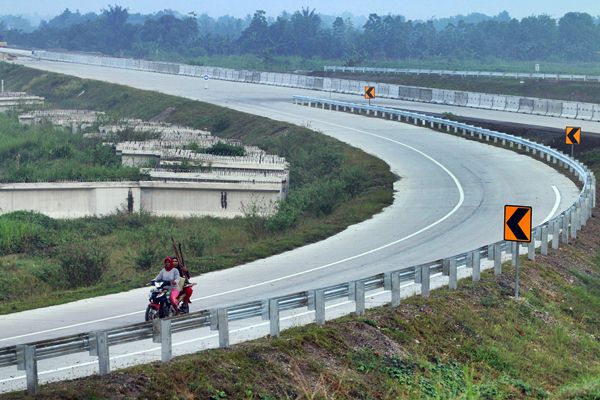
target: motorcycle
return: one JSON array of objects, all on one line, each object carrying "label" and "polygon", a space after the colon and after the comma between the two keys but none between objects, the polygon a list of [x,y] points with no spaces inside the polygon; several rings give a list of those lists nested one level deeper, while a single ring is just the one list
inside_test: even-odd
[{"label": "motorcycle", "polygon": [[[164,318],[174,316],[176,315],[176,310],[172,305],[170,299],[170,281],[153,280],[148,284],[154,287],[150,288],[149,301],[145,314],[145,321],[149,321],[158,318]],[[185,313],[189,313],[189,305],[182,301],[178,303],[180,314]]]}]

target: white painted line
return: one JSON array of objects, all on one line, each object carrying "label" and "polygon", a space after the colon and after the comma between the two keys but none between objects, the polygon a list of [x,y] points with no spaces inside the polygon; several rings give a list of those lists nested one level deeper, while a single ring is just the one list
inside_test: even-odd
[{"label": "white painted line", "polygon": [[[362,130],[320,120],[314,120],[326,124],[344,129],[353,131],[381,139],[404,147],[416,152],[436,165],[448,174],[458,189],[459,195],[459,200],[451,211],[438,220],[419,230],[402,238],[368,251],[352,256],[324,265],[277,278],[211,295],[191,299],[194,301],[208,299],[266,285],[321,270],[366,256],[398,244],[422,233],[438,225],[450,217],[460,208],[464,201],[464,191],[459,181],[454,174],[438,161],[420,150],[401,142],[386,137]],[[145,312],[144,310],[134,312],[75,324],[42,331],[34,332],[12,337],[0,339],[0,342],[15,339],[33,336],[40,334],[52,332],[95,323],[120,318]],[[293,115],[285,112],[276,111],[282,114]]]},{"label": "white painted line", "polygon": [[550,220],[554,216],[560,205],[561,200],[561,196],[560,192],[557,187],[557,186],[553,185],[552,188],[555,194],[555,202],[553,207],[551,211],[548,215],[542,222],[541,224],[543,224]]}]

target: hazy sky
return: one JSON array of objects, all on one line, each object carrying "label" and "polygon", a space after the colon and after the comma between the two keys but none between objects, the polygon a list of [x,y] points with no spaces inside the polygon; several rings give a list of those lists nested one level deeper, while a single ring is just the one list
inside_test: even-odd
[{"label": "hazy sky", "polygon": [[505,0],[501,1],[483,0],[331,0],[324,1],[310,0],[297,1],[291,0],[223,0],[219,1],[195,0],[84,0],[0,0],[0,14],[38,14],[44,16],[59,14],[66,8],[83,12],[100,10],[110,4],[118,4],[129,8],[130,12],[148,13],[168,8],[185,13],[193,11],[198,14],[206,13],[212,16],[219,16],[227,14],[240,17],[251,14],[257,9],[263,9],[271,16],[276,16],[283,10],[294,11],[307,6],[325,14],[337,14],[347,11],[359,16],[375,12],[379,14],[401,14],[410,19],[425,19],[477,12],[494,15],[506,9],[514,17],[521,18],[526,16],[543,14],[558,17],[569,11],[587,12],[594,16],[600,15],[600,0]]}]

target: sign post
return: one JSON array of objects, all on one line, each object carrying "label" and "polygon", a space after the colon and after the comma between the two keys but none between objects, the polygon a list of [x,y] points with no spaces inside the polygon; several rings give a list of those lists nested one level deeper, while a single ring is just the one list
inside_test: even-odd
[{"label": "sign post", "polygon": [[371,105],[371,99],[375,98],[375,87],[373,86],[364,86],[364,97],[366,100],[367,98],[369,103],[367,104]]},{"label": "sign post", "polygon": [[519,299],[519,271],[520,267],[519,262],[519,243],[527,243],[531,242],[532,214],[532,207],[528,206],[505,205],[504,210],[504,240],[513,243],[512,247],[512,256],[515,263],[516,276],[515,285],[515,299]]},{"label": "sign post", "polygon": [[204,74],[203,77],[203,79],[205,83],[204,88],[205,90],[208,89],[208,84],[209,76],[208,74]]},{"label": "sign post", "polygon": [[569,145],[571,145],[571,157],[573,157],[573,153],[574,145],[576,144],[580,144],[581,142],[581,128],[579,127],[575,127],[567,126],[566,129],[565,143]]}]

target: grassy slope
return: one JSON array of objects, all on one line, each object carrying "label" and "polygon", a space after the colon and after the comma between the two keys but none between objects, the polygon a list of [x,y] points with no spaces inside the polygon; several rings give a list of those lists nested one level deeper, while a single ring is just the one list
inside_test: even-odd
[{"label": "grassy slope", "polygon": [[[170,253],[169,237],[174,236],[182,242],[193,273],[225,268],[288,250],[329,236],[352,224],[369,218],[391,202],[393,176],[384,162],[336,140],[304,128],[181,98],[88,80],[84,80],[0,63],[0,74],[9,90],[23,90],[45,96],[48,102],[57,107],[100,110],[117,117],[127,116],[147,119],[170,107],[176,108],[167,121],[210,130],[222,137],[235,137],[247,144],[258,145],[271,153],[286,156],[291,165],[291,197],[298,196],[296,203],[314,205],[301,214],[296,225],[290,229],[267,229],[262,220],[253,225],[241,218],[222,220],[211,218],[176,219],[124,214],[99,219],[87,218],[74,221],[55,221],[36,215],[17,215],[0,217],[0,245],[13,251],[1,251],[0,268],[4,275],[0,280],[12,282],[0,296],[0,314],[78,299],[140,286],[154,275],[161,258]],[[51,279],[61,272],[62,255],[82,254],[81,262],[103,263],[101,279],[91,284],[74,287],[63,280]],[[344,171],[356,172],[367,184],[356,187],[352,197],[345,195],[328,200],[330,207],[321,208],[325,200],[321,193],[329,190],[336,174],[343,175]],[[91,240],[101,252],[89,254],[84,251]],[[142,255],[151,260],[152,266],[140,267],[138,260]],[[30,296],[24,302],[23,293]],[[86,94],[78,96],[84,89]]]},{"label": "grassy slope", "polygon": [[[535,263],[523,261],[522,290],[525,300],[517,302],[510,299],[513,271],[507,264],[500,278],[484,272],[481,283],[460,282],[459,291],[438,290],[429,299],[411,298],[397,308],[385,307],[369,311],[363,318],[348,317],[327,323],[325,327],[309,326],[290,329],[276,339],[262,339],[234,346],[228,350],[212,350],[193,355],[179,357],[169,364],[154,364],[121,370],[106,377],[96,377],[48,385],[42,388],[41,399],[133,398],[156,399],[172,398],[233,399],[404,399],[421,398],[444,399],[521,399],[530,398],[599,399],[600,393],[600,221],[594,217],[578,236],[577,241],[545,256],[538,256]],[[26,398],[21,393],[0,396],[3,400]]]}]

